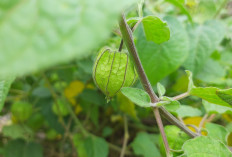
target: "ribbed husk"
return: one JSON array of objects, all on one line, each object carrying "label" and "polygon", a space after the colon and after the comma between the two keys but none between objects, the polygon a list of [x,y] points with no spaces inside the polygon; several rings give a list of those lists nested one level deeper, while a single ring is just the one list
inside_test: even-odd
[{"label": "ribbed husk", "polygon": [[114,51],[107,47],[103,47],[105,48],[101,49],[96,59],[93,70],[93,78],[95,82],[95,83],[102,92],[109,98],[113,97],[117,92],[119,92],[122,87],[127,87],[131,86],[135,82],[137,75],[134,68],[133,64],[130,59],[127,52],[125,51],[119,52],[116,50]]}]

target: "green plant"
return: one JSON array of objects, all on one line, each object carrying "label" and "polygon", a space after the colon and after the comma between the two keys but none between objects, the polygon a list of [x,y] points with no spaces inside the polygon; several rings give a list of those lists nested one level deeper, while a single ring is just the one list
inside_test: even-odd
[{"label": "green plant", "polygon": [[116,0],[71,0],[67,1],[59,0],[16,0],[12,1],[2,0],[0,6],[0,80],[0,156],[9,157],[50,157],[54,156],[67,157],[112,157],[117,156],[172,157],[232,157],[231,149],[232,137],[232,63],[232,23],[231,0],[160,0],[156,1],[148,0]]}]

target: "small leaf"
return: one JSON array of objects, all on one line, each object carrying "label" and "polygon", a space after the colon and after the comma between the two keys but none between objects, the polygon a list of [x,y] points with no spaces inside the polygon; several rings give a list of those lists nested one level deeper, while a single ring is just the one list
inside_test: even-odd
[{"label": "small leaf", "polygon": [[201,110],[200,110],[197,108],[195,108],[191,106],[185,105],[180,105],[180,107],[176,110],[177,116],[182,118],[189,117],[201,116],[202,114]]},{"label": "small leaf", "polygon": [[221,142],[210,137],[202,136],[200,136],[193,139],[189,140],[185,142],[182,148],[186,157],[188,156],[189,157],[232,157],[232,155],[229,149],[222,143]]},{"label": "small leaf", "polygon": [[152,106],[150,104],[151,99],[150,101],[150,97],[144,90],[140,89],[133,88],[127,87],[125,87],[121,89],[122,94],[123,94],[133,102],[139,106],[142,107],[148,107]]},{"label": "small leaf", "polygon": [[139,17],[133,17],[128,19],[127,18],[127,23],[132,29],[134,27],[139,20],[141,20],[141,18]]},{"label": "small leaf", "polygon": [[175,112],[180,106],[180,105],[179,101],[173,100],[172,98],[168,97],[165,96],[164,98],[163,96],[161,100],[163,101],[158,102],[157,106],[161,106],[158,104],[162,104],[169,112]]},{"label": "small leaf", "polygon": [[152,141],[153,138],[149,137],[152,136],[144,132],[141,132],[137,134],[135,139],[134,140],[131,145],[135,154],[137,155],[141,155],[145,157],[159,157],[161,156],[159,151],[155,144],[155,141]]},{"label": "small leaf", "polygon": [[212,123],[206,123],[206,125],[205,126],[208,132],[207,136],[212,137],[212,138],[220,141],[224,143],[225,144],[227,144],[227,138],[229,134],[228,130],[224,127],[220,125]]},{"label": "small leaf", "polygon": [[162,84],[158,82],[157,84],[157,88],[159,96],[160,97],[161,97],[166,93],[166,89],[165,88]]},{"label": "small leaf", "polygon": [[192,88],[194,88],[195,87],[193,81],[192,76],[192,72],[188,70],[185,71],[188,77],[189,82],[188,85],[188,92],[190,92]]},{"label": "small leaf", "polygon": [[147,16],[148,17],[144,17],[142,20],[143,25],[146,37],[148,41],[153,41],[155,43],[159,44],[169,40],[170,36],[170,31],[168,26],[167,23],[162,21],[162,20],[155,16]]},{"label": "small leaf", "polygon": [[12,82],[13,82],[14,78],[15,77],[10,77],[6,79],[0,78],[0,113],[4,105],[4,102],[8,93],[9,90]]}]

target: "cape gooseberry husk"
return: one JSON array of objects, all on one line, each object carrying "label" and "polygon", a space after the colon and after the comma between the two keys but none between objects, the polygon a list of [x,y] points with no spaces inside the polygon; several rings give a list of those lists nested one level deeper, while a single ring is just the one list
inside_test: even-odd
[{"label": "cape gooseberry husk", "polygon": [[132,86],[136,79],[137,75],[133,64],[129,57],[128,53],[124,50],[120,52],[117,50],[112,50],[107,47],[103,47],[100,51],[96,59],[93,70],[93,78],[95,82],[95,83],[102,92],[109,98],[113,97],[117,92],[119,92],[122,87],[127,87]]}]

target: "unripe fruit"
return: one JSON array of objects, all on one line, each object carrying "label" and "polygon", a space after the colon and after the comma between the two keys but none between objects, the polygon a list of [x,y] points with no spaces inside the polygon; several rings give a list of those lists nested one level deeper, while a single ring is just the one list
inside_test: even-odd
[{"label": "unripe fruit", "polygon": [[95,82],[95,83],[102,92],[109,98],[113,97],[122,87],[128,87],[132,85],[135,81],[137,76],[132,62],[131,61],[126,51],[118,52],[120,51],[114,50],[114,51],[109,48],[106,47],[101,49],[98,55],[94,65],[93,72],[93,78]]},{"label": "unripe fruit", "polygon": [[18,102],[14,103],[11,107],[12,117],[13,117],[15,122],[23,122],[27,120],[32,114],[33,111],[32,104],[31,104],[24,102]]}]

